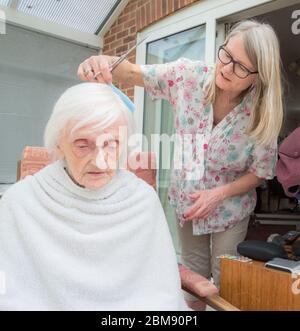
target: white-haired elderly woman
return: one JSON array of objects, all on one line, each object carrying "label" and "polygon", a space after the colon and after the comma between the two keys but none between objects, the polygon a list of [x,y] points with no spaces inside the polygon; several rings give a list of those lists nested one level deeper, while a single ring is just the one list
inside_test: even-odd
[{"label": "white-haired elderly woman", "polygon": [[[277,139],[282,123],[283,114],[279,44],[275,33],[270,25],[247,19],[235,25],[218,51],[218,59],[216,65],[210,66],[200,61],[192,61],[183,58],[171,63],[141,66],[125,62],[113,71],[113,80],[143,86],[153,99],[163,98],[169,101],[174,111],[176,133],[184,139],[184,135],[191,135],[193,139],[188,147],[193,151],[191,156],[181,169],[172,170],[169,192],[170,203],[176,208],[182,249],[181,258],[184,265],[208,278],[213,274],[214,282],[219,284],[219,263],[218,256],[225,253],[236,254],[237,244],[245,239],[250,214],[256,206],[256,194],[255,189],[263,180],[272,178],[277,157]],[[110,82],[112,78],[108,65],[116,59],[105,55],[88,58],[79,66],[78,75],[84,80],[93,80],[93,74],[101,72],[97,77],[98,81]],[[195,308],[199,305],[193,297],[187,295],[188,303]],[[203,138],[197,140],[196,135]]]},{"label": "white-haired elderly woman", "polygon": [[120,165],[119,158],[126,147],[126,137],[132,130],[132,115],[118,95],[106,84],[84,83],[68,89],[58,100],[45,130],[45,144],[57,160],[37,173],[15,184],[5,193],[0,201],[0,263],[1,279],[0,310],[188,310],[181,289],[175,252],[162,207],[153,188]]}]

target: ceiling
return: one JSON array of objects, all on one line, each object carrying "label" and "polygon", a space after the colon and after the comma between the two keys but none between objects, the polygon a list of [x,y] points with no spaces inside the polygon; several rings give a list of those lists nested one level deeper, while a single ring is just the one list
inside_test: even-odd
[{"label": "ceiling", "polygon": [[34,16],[45,21],[56,23],[83,32],[93,34],[98,34],[105,23],[122,0],[0,0],[0,6],[4,6],[15,10],[19,13],[30,16]]}]

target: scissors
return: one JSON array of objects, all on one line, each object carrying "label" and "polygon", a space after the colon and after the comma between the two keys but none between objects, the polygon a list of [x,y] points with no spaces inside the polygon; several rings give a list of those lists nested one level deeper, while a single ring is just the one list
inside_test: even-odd
[{"label": "scissors", "polygon": [[[125,53],[109,66],[110,71],[112,72],[119,64],[123,62],[134,49],[148,38],[148,36],[147,36],[141,40],[137,43]],[[102,74],[100,70],[99,72],[96,73],[93,78],[95,79],[101,74]]]}]

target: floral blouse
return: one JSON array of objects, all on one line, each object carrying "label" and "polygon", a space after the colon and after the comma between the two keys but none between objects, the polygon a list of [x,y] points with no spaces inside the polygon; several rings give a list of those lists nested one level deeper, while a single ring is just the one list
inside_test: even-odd
[{"label": "floral blouse", "polygon": [[[215,126],[213,126],[213,108],[211,104],[204,106],[204,86],[212,77],[213,67],[209,67],[200,61],[193,61],[182,58],[177,61],[165,64],[141,66],[146,91],[154,99],[162,98],[168,100],[174,112],[176,134],[180,137],[188,134],[193,137],[200,134],[204,140],[191,139],[191,146],[193,153],[190,162],[183,162],[183,167],[172,167],[169,190],[169,200],[171,205],[175,207],[177,216],[182,226],[184,222],[183,214],[193,203],[187,195],[199,190],[211,189],[234,181],[250,172],[261,178],[270,179],[274,177],[274,170],[277,158],[277,144],[270,146],[259,145],[245,133],[251,113],[250,104],[251,95],[246,96],[242,102],[237,106]],[[249,215],[254,210],[256,203],[256,191],[254,189],[245,194],[226,199],[216,208],[207,219],[193,219],[193,235],[199,235],[223,231],[232,227]],[[203,153],[196,153],[197,145],[202,144]],[[196,172],[196,176],[190,176],[191,172]],[[185,157],[185,147],[181,157]],[[202,167],[204,171],[199,171]]]}]

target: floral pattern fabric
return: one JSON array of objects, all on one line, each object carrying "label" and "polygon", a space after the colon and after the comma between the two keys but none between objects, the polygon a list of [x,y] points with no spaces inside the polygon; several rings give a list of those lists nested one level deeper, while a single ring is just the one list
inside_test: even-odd
[{"label": "floral pattern fabric", "polygon": [[[187,196],[199,190],[210,189],[232,182],[250,172],[261,178],[270,179],[274,177],[274,170],[277,158],[277,144],[270,146],[259,145],[245,133],[251,113],[250,103],[251,95],[246,96],[241,103],[222,119],[217,125],[213,126],[213,108],[211,104],[204,106],[204,92],[205,84],[212,78],[213,68],[200,61],[193,61],[182,58],[177,61],[165,64],[141,66],[145,88],[152,99],[165,99],[169,101],[174,112],[176,134],[180,137],[188,136],[192,137],[190,147],[193,153],[188,162],[183,162],[181,169],[173,166],[171,173],[169,192],[169,200],[171,205],[175,207],[179,222],[183,225],[183,214],[193,203]],[[256,193],[254,189],[245,194],[226,199],[218,206],[207,219],[193,219],[193,235],[199,235],[223,231],[232,227],[249,215],[254,210],[256,203]],[[196,151],[202,143],[203,154]],[[185,158],[186,148],[180,157]],[[202,136],[203,140],[196,139],[197,136]],[[190,176],[191,172],[197,176]],[[203,172],[199,171],[203,167]]]}]

